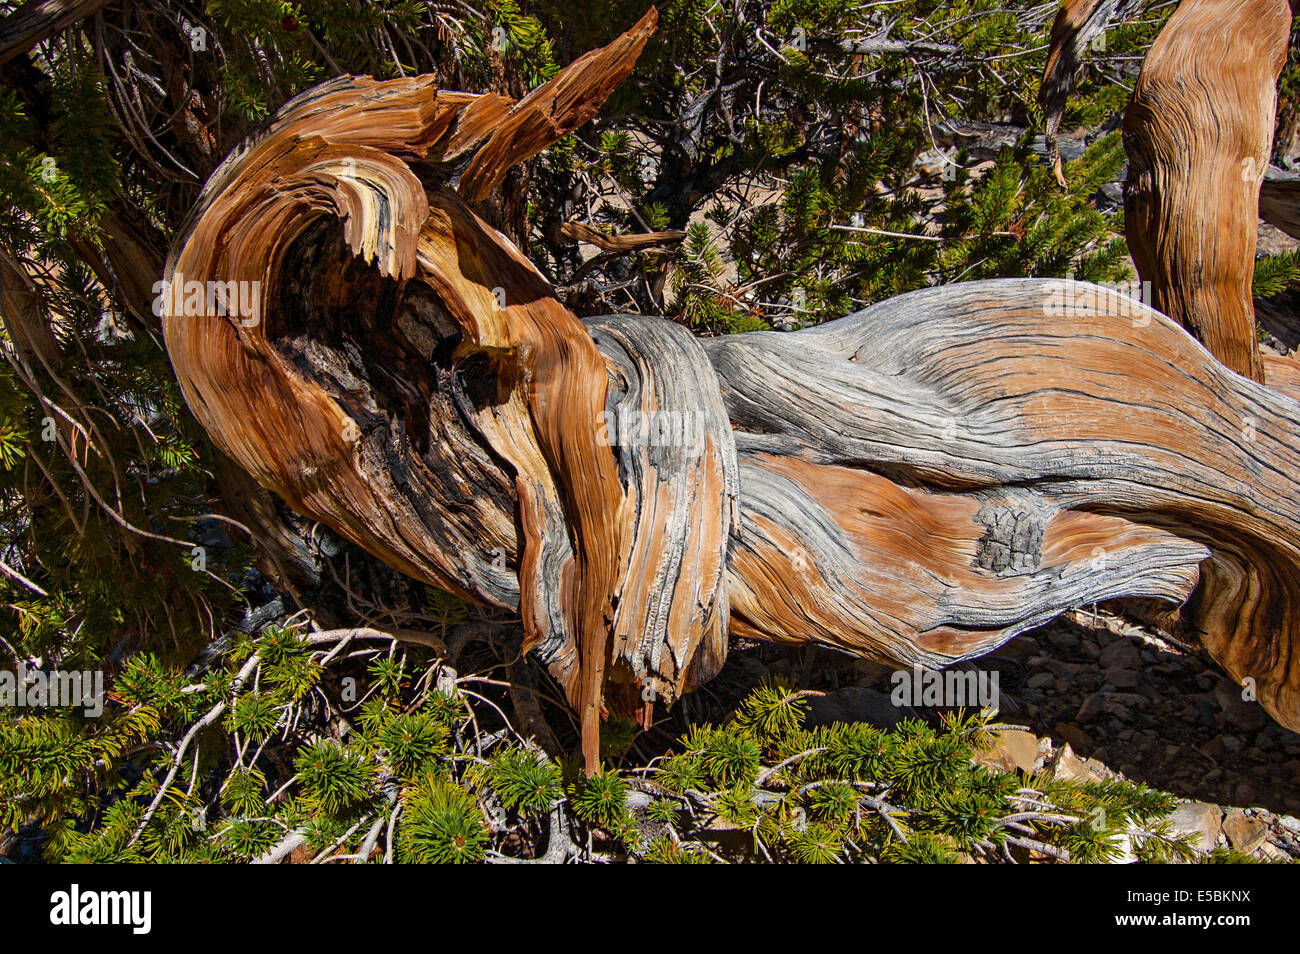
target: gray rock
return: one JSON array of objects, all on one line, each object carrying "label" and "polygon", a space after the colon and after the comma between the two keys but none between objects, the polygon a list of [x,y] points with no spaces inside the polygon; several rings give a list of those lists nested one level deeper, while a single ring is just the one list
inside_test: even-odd
[{"label": "gray rock", "polygon": [[1120,668],[1124,669],[1137,670],[1141,664],[1141,660],[1139,650],[1130,640],[1117,637],[1103,646],[1099,655],[1099,662],[1104,669]]},{"label": "gray rock", "polygon": [[1231,725],[1249,732],[1259,731],[1266,723],[1267,717],[1259,703],[1242,699],[1243,689],[1226,678],[1218,682],[1214,689],[1214,696],[1220,707],[1222,718]]},{"label": "gray rock", "polygon": [[1247,815],[1242,811],[1234,809],[1228,812],[1223,821],[1223,829],[1233,847],[1244,853],[1250,853],[1256,850],[1264,841],[1268,833],[1267,825],[1261,820]]},{"label": "gray rock", "polygon": [[1029,773],[1035,769],[1038,758],[1040,743],[1032,731],[1025,729],[1008,729],[997,733],[997,740],[992,748],[976,756],[976,762],[1005,772],[1018,769]]},{"label": "gray rock", "polygon": [[1054,728],[1055,734],[1075,749],[1091,752],[1095,747],[1092,737],[1085,731],[1079,727],[1069,723],[1057,722]]},{"label": "gray rock", "polygon": [[1053,778],[1064,780],[1075,780],[1084,782],[1104,780],[1108,774],[1104,765],[1094,759],[1081,760],[1073,751],[1069,743],[1065,743],[1052,760],[1050,770]]},{"label": "gray rock", "polygon": [[1145,707],[1148,701],[1145,697],[1134,693],[1107,692],[1103,690],[1088,696],[1078,710],[1075,721],[1085,723],[1105,714],[1123,719],[1129,717],[1131,711]]},{"label": "gray rock", "polygon": [[1136,689],[1138,684],[1138,674],[1135,670],[1124,668],[1113,667],[1105,670],[1104,676],[1107,682],[1119,689]]},{"label": "gray rock", "polygon": [[1080,641],[1078,637],[1072,633],[1063,631],[1054,631],[1047,634],[1046,639],[1055,649],[1066,652],[1072,651],[1078,649],[1080,645]]},{"label": "gray rock", "polygon": [[1179,834],[1193,835],[1193,845],[1203,851],[1211,851],[1215,845],[1221,826],[1222,810],[1216,805],[1203,802],[1192,802],[1180,805],[1170,817],[1174,831]]}]

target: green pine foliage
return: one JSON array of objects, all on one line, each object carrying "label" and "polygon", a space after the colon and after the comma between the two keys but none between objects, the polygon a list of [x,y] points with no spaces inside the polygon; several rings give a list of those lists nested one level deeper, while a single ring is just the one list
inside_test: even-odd
[{"label": "green pine foliage", "polygon": [[1267,298],[1281,293],[1290,287],[1300,283],[1300,248],[1293,251],[1259,257],[1256,262],[1253,277],[1253,296],[1259,298]]},{"label": "green pine foliage", "polygon": [[[661,30],[601,121],[576,132],[547,173],[582,182],[592,194],[590,223],[614,232],[680,228],[688,235],[670,255],[654,251],[616,259],[598,269],[567,250],[535,244],[532,253],[565,288],[602,274],[610,291],[589,305],[592,312],[633,309],[668,315],[705,334],[815,325],[886,298],[930,285],[985,277],[1068,276],[1104,283],[1129,280],[1120,212],[1098,210],[1099,189],[1121,175],[1125,156],[1117,133],[1098,137],[1068,171],[1069,189],[1060,190],[1034,141],[1039,129],[1036,93],[1053,9],[1037,3],[901,1],[886,5],[838,0],[792,0],[746,5],[743,18],[698,0],[675,0],[660,7]],[[1168,9],[1105,32],[1070,102],[1065,128],[1114,128],[1128,94],[1123,77],[1153,38]],[[942,121],[1019,124],[1024,133],[989,163],[936,140]],[[622,2],[598,14],[583,11],[573,42],[630,20],[640,9]],[[540,5],[542,23],[574,30],[566,4],[550,0]],[[879,37],[885,29],[900,49],[858,53],[842,46]],[[664,68],[667,62],[716,62],[718,68],[692,71]],[[540,235],[553,235],[555,226],[535,210]],[[710,109],[717,88],[726,90],[727,108]],[[699,114],[685,133],[671,129],[674,121]]]},{"label": "green pine foliage", "polygon": [[[456,863],[527,861],[560,847],[559,859],[661,863],[909,863],[1000,862],[1012,853],[1052,861],[1097,862],[1115,859],[1125,838],[1141,861],[1192,859],[1186,838],[1172,835],[1166,817],[1175,808],[1172,796],[1122,781],[1082,783],[990,771],[973,761],[997,731],[982,715],[949,717],[934,725],[912,718],[889,732],[860,723],[804,727],[808,694],[771,680],[750,693],[725,725],[695,725],[652,770],[608,768],[590,778],[509,731],[475,734],[485,711],[428,649],[396,654],[421,678],[391,685],[355,665],[346,671],[365,687],[363,698],[349,702],[343,680],[325,680],[314,659],[332,649],[292,629],[272,627],[231,652],[228,665],[193,683],[149,655],[135,658],[115,683],[109,714],[88,734],[47,716],[0,723],[0,765],[7,824],[39,809],[48,835],[48,860],[76,862],[247,862],[292,839],[303,859]],[[225,712],[224,732],[202,731]],[[294,693],[300,679],[311,683],[309,697]],[[167,742],[177,737],[191,740],[183,751]]]},{"label": "green pine foliage", "polygon": [[[1097,785],[995,773],[974,763],[974,755],[991,740],[987,720],[979,716],[949,718],[937,727],[913,719],[888,732],[859,723],[807,729],[802,726],[806,695],[772,681],[748,696],[728,725],[696,728],[682,740],[683,753],[667,758],[643,786],[658,795],[645,814],[641,841],[627,849],[647,861],[746,860],[826,863],[1000,861],[1009,851],[1030,852],[1056,860],[1095,861],[1115,855],[1119,836],[1127,832],[1140,859],[1152,861],[1191,857],[1185,838],[1172,837],[1164,818],[1174,808],[1171,796],[1121,781]],[[720,827],[743,829],[747,839],[726,849],[711,843]],[[647,844],[647,828],[663,825]]]}]

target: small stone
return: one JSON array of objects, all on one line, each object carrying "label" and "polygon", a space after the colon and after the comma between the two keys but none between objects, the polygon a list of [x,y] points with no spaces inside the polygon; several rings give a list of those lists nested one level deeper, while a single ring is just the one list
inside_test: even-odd
[{"label": "small stone", "polygon": [[1148,701],[1143,696],[1131,693],[1107,692],[1103,690],[1088,696],[1078,710],[1075,721],[1086,723],[1103,714],[1111,715],[1120,718],[1127,718],[1130,709],[1144,707]]},{"label": "small stone", "polygon": [[1265,841],[1259,848],[1260,855],[1267,861],[1281,863],[1288,863],[1292,860],[1290,855],[1285,851],[1279,847],[1269,842]]},{"label": "small stone", "polygon": [[1268,832],[1268,828],[1263,821],[1249,816],[1238,809],[1232,809],[1224,818],[1222,825],[1224,831],[1233,847],[1242,852],[1248,854],[1254,851],[1264,842]]},{"label": "small stone", "polygon": [[1092,737],[1082,729],[1072,724],[1063,722],[1057,722],[1054,728],[1055,734],[1078,751],[1087,751],[1091,752],[1094,748],[1094,743]]},{"label": "small stone", "polygon": [[1213,849],[1221,826],[1222,811],[1217,805],[1195,801],[1185,804],[1181,804],[1170,817],[1172,827],[1177,834],[1194,835],[1192,844],[1200,850],[1208,851]]},{"label": "small stone", "polygon": [[997,732],[997,740],[991,749],[977,755],[975,761],[979,764],[1005,772],[1016,770],[1031,772],[1035,769],[1039,752],[1039,740],[1032,731],[1019,729],[1008,729]]},{"label": "small stone", "polygon": [[1078,649],[1080,645],[1079,637],[1067,631],[1056,630],[1048,633],[1046,639],[1055,649],[1067,652]]},{"label": "small stone", "polygon": [[1025,684],[1029,689],[1039,689],[1052,684],[1055,680],[1053,675],[1048,672],[1039,672],[1030,677]]},{"label": "small stone", "polygon": [[1021,662],[1040,654],[1041,648],[1038,642],[1031,637],[1022,636],[1012,640],[1001,647],[997,650],[997,655],[1006,657]]},{"label": "small stone", "polygon": [[1138,673],[1134,670],[1122,668],[1111,668],[1104,671],[1104,677],[1109,684],[1119,689],[1135,689],[1138,684]]},{"label": "small stone", "polygon": [[1223,679],[1214,687],[1214,696],[1220,707],[1223,719],[1233,726],[1249,732],[1256,732],[1264,726],[1267,717],[1258,702],[1242,699],[1243,689],[1227,679]]},{"label": "small stone", "polygon": [[1114,774],[1110,770],[1102,761],[1094,757],[1084,759],[1083,763],[1090,773],[1099,778],[1109,778]]},{"label": "small stone", "polygon": [[1105,779],[1104,768],[1091,759],[1085,762],[1077,757],[1068,742],[1057,753],[1051,763],[1050,769],[1053,778],[1062,780],[1099,781]]},{"label": "small stone", "polygon": [[1099,662],[1103,669],[1121,668],[1134,670],[1138,669],[1141,663],[1140,652],[1130,640],[1119,638],[1115,638],[1104,646],[1099,655]]},{"label": "small stone", "polygon": [[1250,805],[1254,803],[1256,799],[1256,788],[1249,782],[1243,781],[1238,784],[1235,793],[1235,798],[1239,805]]}]

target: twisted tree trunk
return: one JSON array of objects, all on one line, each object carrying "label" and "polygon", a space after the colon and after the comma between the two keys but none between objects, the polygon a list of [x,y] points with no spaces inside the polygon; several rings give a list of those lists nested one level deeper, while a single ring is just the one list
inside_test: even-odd
[{"label": "twisted tree trunk", "polygon": [[1183,325],[1227,367],[1260,382],[1266,374],[1258,347],[1252,292],[1261,184],[1268,170],[1276,112],[1276,82],[1286,60],[1292,16],[1288,0],[1185,0],[1167,23],[1148,54],[1124,121],[1124,139],[1130,162],[1125,193],[1125,221],[1129,247],[1142,279],[1152,282],[1154,306]]},{"label": "twisted tree trunk", "polygon": [[1098,287],[1058,280],[985,281],[919,291],[811,330],[698,340],[678,324],[634,315],[576,319],[519,251],[475,215],[466,202],[488,196],[507,170],[586,120],[629,70],[654,25],[653,10],[624,37],[577,62],[520,102],[434,90],[428,78],[332,80],[293,101],[215,172],[168,259],[163,299],[165,340],[188,403],[220,448],[267,489],[406,574],[478,601],[520,611],[528,639],[580,712],[587,765],[596,768],[601,714],[631,714],[711,678],[725,658],[728,632],[787,642],[816,642],[893,663],[936,667],[976,656],[1073,607],[1124,597],[1194,604],[1192,632],[1235,678],[1254,678],[1261,702],[1284,724],[1300,729],[1300,669],[1291,664],[1300,610],[1300,403],[1226,369],[1169,318]]},{"label": "twisted tree trunk", "polygon": [[[1183,0],[1149,51],[1124,119],[1124,142],[1129,161],[1125,195],[1126,239],[1141,278],[1152,290],[1152,305],[1184,326],[1226,366],[1257,381],[1264,381],[1267,367],[1258,347],[1251,290],[1259,216],[1287,230],[1295,228],[1293,184],[1269,174],[1279,75],[1286,61],[1293,5],[1286,0]],[[1133,13],[1142,5],[1138,0],[1065,0],[1054,24],[1040,95],[1045,112],[1047,141],[1058,179],[1065,184],[1055,140],[1074,75],[1090,42],[1114,20]]]}]

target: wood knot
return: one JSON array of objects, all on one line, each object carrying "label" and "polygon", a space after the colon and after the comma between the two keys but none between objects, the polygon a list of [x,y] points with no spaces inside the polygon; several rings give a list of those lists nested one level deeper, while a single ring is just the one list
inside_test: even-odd
[{"label": "wood knot", "polygon": [[980,568],[998,573],[1033,572],[1041,566],[1044,524],[1038,516],[1030,511],[997,505],[982,507],[975,517],[987,530],[979,541],[975,564]]}]

